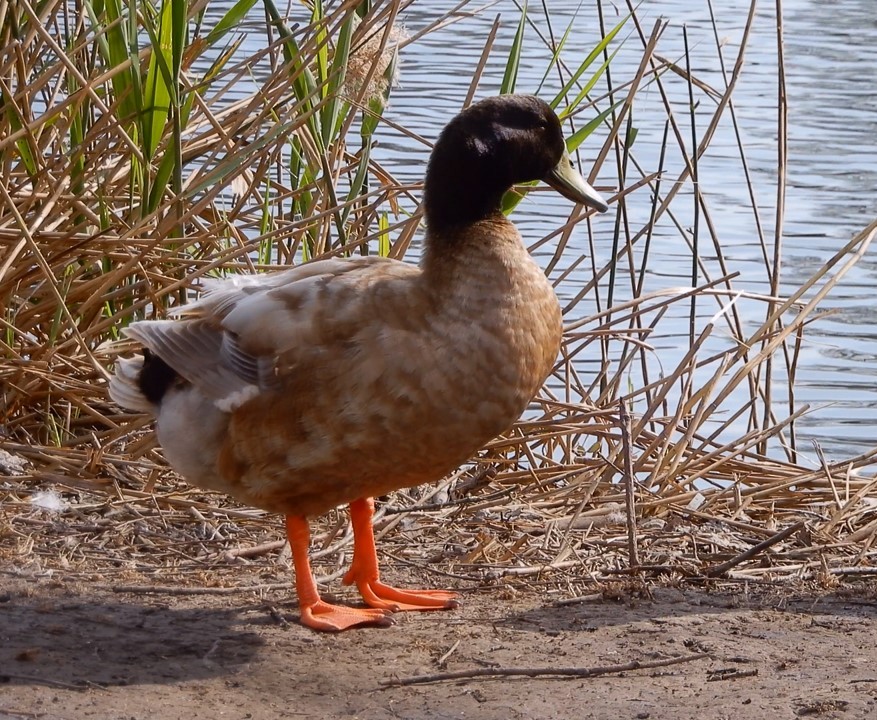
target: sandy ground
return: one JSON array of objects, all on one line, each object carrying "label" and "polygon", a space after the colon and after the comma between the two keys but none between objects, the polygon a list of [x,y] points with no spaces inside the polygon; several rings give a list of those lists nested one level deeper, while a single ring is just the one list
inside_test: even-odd
[{"label": "sandy ground", "polygon": [[[877,717],[877,606],[872,592],[843,592],[809,597],[780,590],[730,593],[658,588],[648,598],[602,597],[573,605],[550,605],[538,596],[510,597],[506,592],[465,594],[461,608],[448,612],[399,615],[395,627],[321,635],[299,626],[289,593],[175,596],[115,593],[74,584],[5,578],[0,595],[0,717],[77,720],[81,718],[140,719],[401,718],[618,718],[781,719],[803,717],[855,719]],[[487,668],[591,667],[657,660],[705,652],[701,660],[582,679],[512,677],[448,681],[408,687],[383,688],[380,681],[420,674]]]}]

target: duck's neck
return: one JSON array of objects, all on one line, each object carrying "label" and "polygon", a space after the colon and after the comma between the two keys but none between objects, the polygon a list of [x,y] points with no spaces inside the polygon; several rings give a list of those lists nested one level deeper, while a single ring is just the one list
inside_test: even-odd
[{"label": "duck's neck", "polygon": [[427,226],[423,252],[420,265],[427,279],[435,285],[472,282],[472,275],[484,275],[501,284],[500,278],[513,271],[520,262],[522,256],[528,256],[516,227],[497,209],[487,216],[463,225],[440,225],[438,230],[432,225]]},{"label": "duck's neck", "polygon": [[500,214],[502,197],[512,183],[506,163],[496,158],[488,158],[450,151],[448,145],[453,146],[454,137],[448,138],[444,135],[439,139],[428,166],[424,184],[423,207],[426,222],[432,233],[445,234]]},{"label": "duck's neck", "polygon": [[426,269],[431,266],[445,264],[443,260],[484,253],[485,245],[490,245],[510,232],[516,235],[514,228],[501,212],[501,201],[505,189],[472,174],[462,174],[451,177],[440,170],[433,161],[428,169],[423,202],[426,233],[422,266]]},{"label": "duck's neck", "polygon": [[430,231],[437,234],[453,234],[481,221],[501,215],[501,202],[505,189],[488,187],[471,177],[460,177],[451,182],[445,182],[437,187],[430,183],[428,177],[423,197],[424,218]]}]

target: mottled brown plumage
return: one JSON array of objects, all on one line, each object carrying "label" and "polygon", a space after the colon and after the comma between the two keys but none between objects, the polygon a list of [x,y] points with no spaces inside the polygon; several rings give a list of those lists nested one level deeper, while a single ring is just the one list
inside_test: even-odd
[{"label": "mottled brown plumage", "polygon": [[[171,465],[194,484],[226,492],[242,502],[287,515],[291,543],[298,543],[296,568],[304,622],[321,630],[379,621],[381,614],[322,604],[310,583],[305,588],[307,527],[303,519],[350,501],[356,535],[353,570],[347,580],[358,584],[369,605],[386,610],[452,606],[450,593],[397,591],[377,583],[377,563],[369,556],[371,496],[440,479],[513,423],[550,373],[561,345],[561,318],[557,300],[542,270],[531,260],[514,225],[498,211],[501,196],[512,183],[543,178],[573,199],[605,210],[603,202],[569,167],[558,120],[544,102],[528,96],[507,96],[480,102],[454,119],[441,135],[433,154],[425,186],[427,233],[421,266],[375,257],[322,260],[272,274],[234,278],[208,285],[206,294],[174,320],[137,322],[125,330],[155,357],[120,362],[110,390],[119,404],[156,413],[158,438]],[[167,389],[149,386],[149,377],[161,377]]]}]

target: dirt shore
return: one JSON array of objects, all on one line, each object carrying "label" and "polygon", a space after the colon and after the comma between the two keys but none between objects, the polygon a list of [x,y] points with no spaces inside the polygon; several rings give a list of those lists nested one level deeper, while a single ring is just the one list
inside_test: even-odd
[{"label": "dirt shore", "polygon": [[[492,593],[466,594],[461,609],[443,613],[399,615],[395,627],[325,635],[299,627],[289,593],[276,590],[259,599],[253,594],[175,596],[119,593],[55,581],[6,577],[0,600],[0,719],[39,718],[43,720],[225,718],[260,720],[278,718],[433,718],[619,718],[780,719],[802,717],[858,719],[877,717],[877,608],[870,588],[812,596],[781,589],[727,592],[657,588],[650,598],[599,597],[573,605],[549,605],[540,597]],[[652,661],[704,653],[704,657],[688,662],[586,678],[510,677],[456,680],[406,687],[383,688],[382,681],[414,675],[485,668],[585,668]]]}]

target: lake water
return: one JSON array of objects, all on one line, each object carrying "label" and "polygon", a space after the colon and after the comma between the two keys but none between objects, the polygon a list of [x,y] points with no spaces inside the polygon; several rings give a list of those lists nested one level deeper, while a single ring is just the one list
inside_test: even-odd
[{"label": "lake water", "polygon": [[[788,154],[781,293],[791,292],[877,215],[877,157],[873,128],[877,121],[877,95],[870,86],[871,71],[877,68],[877,33],[872,0],[786,0],[783,5],[788,116]],[[835,313],[808,326],[798,362],[795,402],[816,408],[797,423],[799,448],[813,457],[809,439],[817,440],[833,460],[856,455],[877,444],[877,305],[872,297],[876,256],[866,256],[821,306]],[[513,1],[501,0],[482,12],[468,16],[403,48],[400,85],[393,90],[387,117],[431,140],[462,104],[494,18],[501,15],[502,26],[476,98],[497,93],[520,13]],[[762,226],[770,248],[774,232],[777,178],[777,37],[773,3],[760,3],[748,44],[743,72],[732,98]],[[727,110],[699,167],[699,179],[729,272],[741,273],[733,282],[736,289],[766,294],[769,284],[753,208],[730,115]],[[660,16],[670,21],[658,44],[656,54],[684,65],[683,25],[687,30],[692,72],[721,93],[740,49],[749,3],[737,0],[715,3],[718,49],[706,0],[645,0],[636,12],[647,34]],[[644,292],[689,285],[692,254],[679,229],[666,217],[654,235],[645,276]],[[580,254],[589,256],[558,287],[565,304],[591,279],[591,261],[599,268],[609,261],[616,222],[615,208],[593,221],[593,254],[584,224],[576,230],[563,261],[552,272],[558,278]],[[551,30],[558,39],[572,25],[563,57],[572,66],[587,54],[600,37],[594,1],[550,0]],[[657,170],[666,112],[656,86],[639,89],[632,117],[638,133],[631,152],[647,173]],[[648,341],[655,349],[649,360],[653,375],[671,370],[688,347],[688,304],[677,303]],[[377,157],[402,181],[420,181],[429,148],[384,128]],[[550,194],[539,194],[538,206],[529,200],[516,209],[515,220],[527,239],[538,239],[566,220],[570,204]],[[528,31],[516,90],[534,92],[542,79],[551,56],[533,28]],[[643,49],[630,24],[621,33],[628,36],[611,68],[613,86],[620,87],[634,77]],[[687,148],[691,147],[687,83],[669,72],[663,79]],[[411,36],[448,10],[449,0],[418,0],[402,17]],[[626,204],[631,235],[650,217],[651,192],[646,187],[631,194]],[[673,203],[679,225],[689,232],[695,222],[690,180]],[[764,320],[764,304],[740,300],[737,307],[745,329],[754,330]],[[711,241],[701,219],[699,241],[706,271],[713,278],[721,276]],[[699,139],[716,105],[699,91],[696,123]],[[616,186],[614,154],[610,153],[595,183],[606,189]],[[604,127],[585,142],[582,156],[586,163],[594,159],[607,133]],[[591,314],[596,307],[597,297],[587,296],[568,313],[567,321]],[[679,152],[670,149],[665,170],[667,182],[678,176],[684,164]],[[532,23],[544,34],[550,32],[538,2],[530,2]],[[719,326],[704,353],[727,347],[730,335]],[[698,332],[720,306],[704,302],[697,307]],[[552,72],[541,94],[550,98],[560,85]],[[777,373],[775,395],[783,397],[788,378]],[[555,250],[552,242],[537,253],[547,262]],[[624,299],[628,280],[619,282],[615,301]],[[608,27],[620,19],[606,3]],[[596,364],[583,361],[582,373],[596,372]],[[718,52],[722,53],[728,75],[723,75]],[[789,408],[778,405],[777,416],[785,416]],[[605,90],[605,82],[592,94],[598,98]],[[605,302],[606,282],[597,291]],[[631,168],[629,184],[639,178]]]}]

